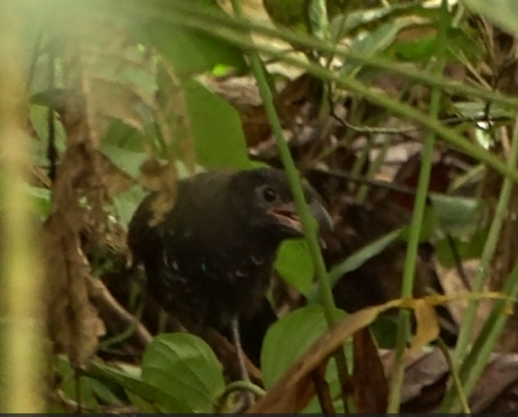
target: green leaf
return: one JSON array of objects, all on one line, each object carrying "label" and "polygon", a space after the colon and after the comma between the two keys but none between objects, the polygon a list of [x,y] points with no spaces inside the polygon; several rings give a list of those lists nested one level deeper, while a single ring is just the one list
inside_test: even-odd
[{"label": "green leaf", "polygon": [[[275,323],[270,327],[265,337],[261,353],[261,368],[263,372],[263,380],[266,388],[273,386],[280,376],[288,370],[290,366],[304,355],[312,344],[327,331],[328,327],[322,305],[311,305],[292,312]],[[335,361],[331,360],[328,364],[326,371],[326,380],[330,386],[332,396],[335,397],[340,391]],[[304,413],[315,413],[322,412],[315,397],[304,411]],[[343,318],[346,313],[337,309],[336,313],[339,318]]]},{"label": "green leaf", "polygon": [[128,225],[136,209],[145,197],[146,193],[140,185],[135,185],[128,190],[115,196],[113,200],[113,204],[120,220],[124,225]]},{"label": "green leaf", "polygon": [[46,188],[38,187],[27,185],[27,189],[28,193],[33,199],[32,204],[33,204],[32,208],[34,208],[35,212],[41,219],[45,219],[50,213],[52,204],[52,198],[51,191]]},{"label": "green leaf", "polygon": [[[180,333],[162,334],[156,337],[147,348],[144,354],[142,365],[142,379],[153,386],[164,388],[176,399],[185,403],[195,412],[212,412],[215,399],[224,391],[225,383],[221,366],[215,355],[208,344],[198,337],[190,334]],[[176,409],[171,409],[167,412],[180,412]]]},{"label": "green leaf", "polygon": [[[48,142],[48,107],[42,105],[32,104],[30,107],[30,117],[31,123],[35,130],[40,140],[36,142],[41,146],[38,149],[40,153],[38,161],[44,161],[48,163],[46,156],[46,149]],[[55,144],[58,151],[63,152],[66,147],[66,134],[62,124],[57,114],[55,117]]]},{"label": "green leaf", "polygon": [[[226,42],[206,34],[178,27],[170,23],[158,21],[153,21],[146,26],[146,32],[151,42],[161,53],[179,75],[190,76],[211,70],[218,65],[230,66],[242,69],[246,68],[246,63],[240,50]],[[197,3],[208,7],[217,8],[213,1],[207,0],[188,0],[192,3]],[[183,0],[169,0],[158,3],[158,7],[167,9],[175,1],[185,1]]]},{"label": "green leaf", "polygon": [[[263,372],[263,379],[266,389],[272,387],[281,375],[288,370],[290,366],[300,358],[319,337],[326,332],[328,327],[324,312],[323,307],[319,305],[311,305],[294,311],[276,322],[269,328],[264,339],[261,354],[261,368]],[[344,316],[346,312],[336,309],[338,315]]]},{"label": "green leaf", "polygon": [[[191,413],[194,411],[184,399],[173,394],[167,386],[163,385],[159,387],[143,380],[138,376],[105,364],[98,361],[92,361],[88,370],[88,374],[92,377],[112,383],[120,386],[144,400],[142,403],[150,403],[157,406],[163,412],[186,413]],[[151,411],[155,409],[154,407],[149,410],[144,411]]]},{"label": "green leaf", "polygon": [[463,236],[470,235],[477,230],[483,217],[483,206],[482,202],[476,199],[460,197],[456,197],[432,193],[430,197],[438,224],[441,230],[456,236]]},{"label": "green leaf", "polygon": [[418,6],[413,3],[408,3],[404,4],[398,4],[387,7],[368,9],[356,10],[346,14],[340,14],[336,16],[329,16],[332,18],[331,27],[332,39],[338,41],[352,31],[364,25],[371,23],[380,21],[392,15],[396,12],[404,11],[410,9],[414,11],[422,10],[422,6]]},{"label": "green leaf", "polygon": [[101,150],[106,145],[110,145],[128,151],[138,153],[142,153],[146,150],[144,146],[146,138],[143,132],[140,131],[118,119],[115,119],[111,121],[101,142]]},{"label": "green leaf", "polygon": [[518,9],[516,0],[499,0],[495,1],[479,0],[464,0],[463,3],[474,12],[482,14],[490,19],[503,29],[517,36],[518,36]]},{"label": "green leaf", "polygon": [[275,264],[276,270],[285,281],[299,290],[302,294],[307,295],[311,287],[314,275],[314,269],[312,261],[306,241],[301,239],[298,239],[284,242],[281,247]]},{"label": "green leaf", "polygon": [[512,118],[513,114],[502,106],[497,104],[493,104],[488,108],[487,104],[476,102],[455,102],[451,104],[461,117],[471,119],[484,118],[488,116],[491,118]]},{"label": "green leaf", "polygon": [[[472,235],[466,238],[453,237],[453,243],[458,255],[461,260],[481,258],[480,257],[487,239],[487,229],[479,229]],[[434,251],[438,261],[445,267],[453,267],[457,264],[449,242],[447,238],[442,238],[434,243]]]},{"label": "green leaf", "polygon": [[246,142],[241,125],[241,121],[235,109],[226,101],[213,93],[196,81],[192,80],[183,84],[188,112],[190,125],[198,163],[206,168],[228,168],[245,169],[254,166],[248,158]]},{"label": "green leaf", "polygon": [[109,142],[101,141],[101,150],[116,166],[124,171],[132,177],[136,179],[140,177],[140,168],[142,164],[148,157],[147,153],[129,151],[117,146],[111,145]]},{"label": "green leaf", "polygon": [[[366,57],[372,56],[384,50],[390,46],[400,31],[403,28],[411,24],[411,20],[399,20],[383,24],[371,32],[367,36],[361,34],[354,38],[349,47],[351,51],[357,51],[362,53]],[[349,76],[359,71],[362,66],[355,63],[346,62],[340,70],[340,75]]]},{"label": "green leaf", "polygon": [[[69,362],[62,357],[57,357],[57,371],[62,379],[60,387],[65,397],[75,402],[79,402],[76,376],[75,372],[70,365]],[[96,412],[102,411],[94,396],[90,383],[92,379],[81,375],[79,383],[79,394],[81,402],[84,406]]]},{"label": "green leaf", "polygon": [[306,4],[305,0],[263,0],[263,4],[270,18],[274,23],[276,25],[283,26],[302,33],[308,33],[306,14]]},{"label": "green leaf", "polygon": [[396,346],[397,338],[396,340],[397,332],[397,323],[394,319],[394,317],[390,317],[381,315],[371,324],[370,329],[376,340],[378,347],[384,349],[394,349]]}]

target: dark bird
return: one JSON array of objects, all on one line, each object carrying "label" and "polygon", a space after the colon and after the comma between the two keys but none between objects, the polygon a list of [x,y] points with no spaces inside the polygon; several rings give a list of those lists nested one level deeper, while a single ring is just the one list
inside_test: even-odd
[{"label": "dark bird", "polygon": [[[157,225],[153,224],[154,215],[152,207],[159,194],[152,193],[140,204],[129,225],[128,242],[134,262],[141,262],[145,268],[148,288],[152,296],[167,310],[187,317],[194,322],[219,329],[231,329],[236,347],[240,352],[238,320],[253,315],[269,289],[276,254],[282,241],[303,236],[303,230],[286,176],[280,169],[262,168],[245,171],[214,171],[200,174],[178,183],[178,191],[174,205]],[[314,217],[322,226],[331,227],[331,220],[315,192],[306,186],[304,195]]]}]

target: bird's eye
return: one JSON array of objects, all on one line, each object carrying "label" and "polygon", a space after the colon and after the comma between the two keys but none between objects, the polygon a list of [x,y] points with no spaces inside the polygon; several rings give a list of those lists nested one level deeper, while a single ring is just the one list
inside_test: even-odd
[{"label": "bird's eye", "polygon": [[269,203],[273,202],[275,201],[277,197],[277,193],[273,189],[269,187],[265,187],[262,192],[262,195],[265,201]]}]

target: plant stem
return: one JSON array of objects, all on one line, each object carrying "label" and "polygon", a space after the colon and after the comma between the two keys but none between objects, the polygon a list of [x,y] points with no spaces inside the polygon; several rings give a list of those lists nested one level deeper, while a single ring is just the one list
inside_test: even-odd
[{"label": "plant stem", "polygon": [[[495,304],[490,317],[485,324],[471,352],[467,353],[474,322],[475,322],[478,303],[476,300],[470,300],[460,331],[455,353],[455,360],[457,364],[463,362],[460,375],[467,395],[469,395],[476,381],[475,377],[481,375],[487,363],[490,353],[503,329],[507,318],[504,312],[506,302],[500,301]],[[510,178],[506,178],[503,183],[495,213],[482,254],[481,263],[473,284],[472,292],[476,293],[482,291],[495,253],[503,223],[506,217],[509,204],[514,184]],[[513,271],[506,281],[503,292],[510,297],[516,297],[518,289],[518,262]],[[516,167],[518,163],[518,117],[515,122],[510,156],[508,162],[509,167]],[[460,408],[450,380],[449,388],[441,405],[441,410],[446,411]]]},{"label": "plant stem", "polygon": [[20,15],[15,13],[16,7],[6,7],[0,17],[0,25],[5,33],[0,39],[0,55],[10,59],[4,59],[0,65],[0,124],[1,186],[2,208],[0,221],[2,226],[1,241],[1,279],[2,285],[0,305],[0,316],[4,318],[0,331],[0,369],[2,373],[0,396],[0,402],[3,413],[35,413],[42,412],[43,403],[41,395],[44,391],[41,375],[42,369],[43,332],[41,296],[42,292],[42,265],[35,249],[36,237],[29,207],[31,203],[24,180],[27,168],[30,164],[28,158],[29,139],[24,131],[26,114],[25,85],[22,57],[22,39],[25,32]]},{"label": "plant stem", "polygon": [[[276,142],[290,185],[301,221],[319,285],[321,300],[328,325],[332,326],[337,322],[336,309],[326,268],[321,252],[314,221],[308,209],[299,175],[283,133],[281,124],[275,108],[273,99],[259,55],[254,51],[249,54],[252,68],[266,112],[270,121]],[[344,384],[348,374],[345,357],[343,349],[338,349],[335,357],[342,384]],[[231,0],[234,12],[238,17],[242,16],[240,0]]]},{"label": "plant stem", "polygon": [[[422,158],[420,172],[409,235],[402,286],[401,298],[413,297],[413,285],[422,225],[428,192],[435,142],[435,132],[431,131],[426,135]],[[396,353],[394,368],[391,376],[389,398],[387,413],[398,413],[400,408],[401,392],[404,374],[404,363],[403,358],[407,344],[410,326],[410,312],[402,309],[399,312]],[[444,67],[447,35],[447,29],[450,21],[447,4],[447,0],[442,0],[439,21],[439,30],[437,36],[437,44],[435,72],[442,73]],[[434,88],[431,93],[430,118],[437,118],[440,107],[441,90]]]}]

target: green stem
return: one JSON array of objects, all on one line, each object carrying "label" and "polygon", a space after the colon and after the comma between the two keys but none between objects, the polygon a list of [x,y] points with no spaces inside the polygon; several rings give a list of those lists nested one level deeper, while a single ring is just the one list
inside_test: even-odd
[{"label": "green stem", "polygon": [[[324,310],[329,324],[334,324],[336,321],[334,301],[330,284],[327,275],[327,270],[321,252],[314,221],[308,209],[299,175],[283,133],[282,126],[276,111],[272,94],[267,81],[261,61],[257,53],[251,52],[250,55],[251,66],[258,85],[259,91],[262,98],[265,109],[269,119],[279,152],[282,161],[293,193],[296,206],[302,222],[303,228],[321,291]],[[241,16],[241,6],[239,0],[231,0],[236,16]]]},{"label": "green stem", "polygon": [[225,389],[220,398],[225,398],[232,393],[238,391],[246,391],[251,393],[257,396],[257,397],[261,397],[265,396],[266,392],[260,387],[248,381],[244,381],[240,380],[241,381],[235,381],[227,385]]},{"label": "green stem", "polygon": [[[480,265],[472,285],[472,292],[477,293],[483,291],[491,266],[491,262],[495,253],[498,243],[502,226],[506,216],[512,189],[514,184],[508,178],[504,182],[497,205],[494,218],[489,230],[480,261]],[[465,356],[471,337],[474,323],[476,319],[476,313],[478,305],[478,300],[472,299],[469,303],[467,310],[462,323],[456,348],[455,357],[457,363],[461,362]],[[509,167],[515,167],[517,163],[518,149],[518,126],[515,125],[515,128],[509,163]]]},{"label": "green stem", "polygon": [[[413,297],[413,284],[417,260],[419,243],[426,204],[435,143],[435,131],[427,132],[423,152],[419,178],[410,230],[402,285],[401,298]],[[403,358],[407,344],[410,326],[410,312],[402,309],[399,314],[397,337],[396,356],[391,378],[388,407],[387,413],[399,413],[401,392],[404,374],[404,363]],[[442,73],[445,61],[447,38],[447,29],[450,21],[447,4],[447,0],[442,0],[441,9],[439,20],[440,24],[437,36],[437,47],[435,73]],[[430,117],[436,119],[439,113],[440,107],[441,90],[434,88],[431,94]]]},{"label": "green stem", "polygon": [[[456,363],[460,363],[464,360],[461,370],[461,378],[468,396],[475,381],[474,375],[480,375],[484,368],[489,357],[488,352],[493,348],[507,318],[502,313],[503,308],[498,307],[502,303],[496,303],[491,314],[496,314],[495,321],[502,319],[498,325],[488,320],[480,334],[472,351],[467,355],[478,304],[477,300],[470,300],[460,331],[455,354]],[[495,213],[482,254],[479,268],[473,283],[472,292],[477,293],[483,290],[491,263],[497,247],[500,234],[507,212],[514,185],[511,179],[506,178],[503,183]],[[509,167],[516,167],[518,163],[518,117],[515,122],[511,149],[508,163]],[[518,267],[517,266],[506,282],[503,292],[512,297],[516,296],[515,286],[518,286]],[[448,391],[441,406],[441,410],[451,410],[459,407],[450,382]],[[462,372],[469,364],[480,369],[479,373],[472,369],[468,372]],[[465,382],[469,378],[470,383]]]},{"label": "green stem", "polygon": [[467,414],[471,414],[467,398],[462,385],[459,374],[453,359],[448,348],[443,339],[439,338],[438,341],[438,346],[446,360],[451,374],[452,382],[461,405],[462,413]]},{"label": "green stem", "polygon": [[[275,108],[272,94],[267,81],[264,69],[259,56],[255,51],[249,54],[252,68],[266,112],[270,121],[276,142],[290,185],[301,221],[319,285],[322,304],[329,327],[338,321],[333,295],[326,268],[321,252],[314,220],[311,215],[307,205],[299,175],[283,133],[281,124]],[[341,382],[345,384],[348,373],[343,349],[338,349],[335,357]],[[242,15],[240,0],[231,0],[234,12],[238,16]]]}]

